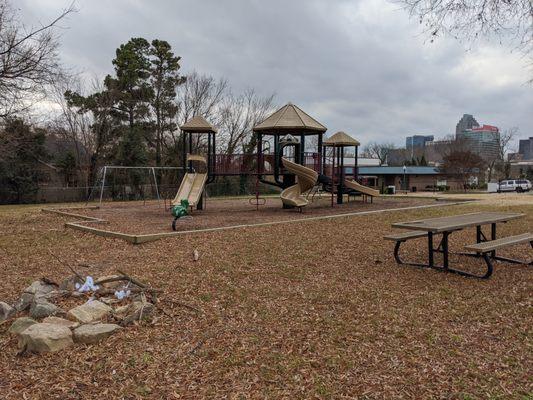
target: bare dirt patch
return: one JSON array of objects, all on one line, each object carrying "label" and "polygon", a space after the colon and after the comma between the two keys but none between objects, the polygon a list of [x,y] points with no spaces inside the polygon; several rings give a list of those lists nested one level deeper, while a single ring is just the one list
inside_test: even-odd
[{"label": "bare dirt patch", "polygon": [[[299,219],[320,216],[348,213],[435,204],[435,199],[409,198],[375,198],[373,203],[365,203],[359,198],[341,205],[331,206],[331,199],[327,196],[310,204],[300,212],[295,209],[283,209],[281,201],[277,198],[272,197],[267,199],[266,204],[258,209],[249,203],[249,199],[215,199],[208,202],[205,210],[195,211],[191,214],[191,218],[179,219],[176,226],[178,231],[185,231],[220,227]],[[102,225],[90,225],[98,228],[118,232],[132,234],[148,234],[166,232],[172,232],[171,225],[173,218],[169,210],[164,208],[164,203],[144,202],[103,203],[99,209],[91,210],[77,210],[73,212],[105,220],[109,223]]]}]

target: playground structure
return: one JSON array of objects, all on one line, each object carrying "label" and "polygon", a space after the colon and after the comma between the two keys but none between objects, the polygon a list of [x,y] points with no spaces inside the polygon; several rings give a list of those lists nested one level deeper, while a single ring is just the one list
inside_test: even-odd
[{"label": "playground structure", "polygon": [[[256,154],[216,154],[216,128],[202,117],[196,115],[180,127],[182,131],[182,157],[185,173],[176,195],[171,203],[172,207],[183,206],[185,200],[191,209],[203,210],[205,203],[205,187],[219,176],[254,176],[258,188],[259,182],[278,187],[282,190],[280,197],[284,208],[297,208],[301,211],[309,202],[307,193],[319,187],[331,194],[331,205],[342,204],[345,196],[362,195],[364,202],[380,194],[377,190],[366,187],[357,182],[358,176],[357,158],[359,142],[343,132],[338,132],[325,141],[323,137],[327,128],[295,105],[289,103],[279,109],[253,128],[256,144]],[[345,147],[354,147],[352,172],[348,178],[345,168]],[[264,204],[256,188],[254,206]],[[174,213],[173,228],[179,216],[184,213]]]}]

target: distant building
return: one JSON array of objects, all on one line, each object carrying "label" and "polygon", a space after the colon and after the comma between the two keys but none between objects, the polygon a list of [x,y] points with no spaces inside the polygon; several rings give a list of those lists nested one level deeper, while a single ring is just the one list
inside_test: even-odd
[{"label": "distant building", "polygon": [[425,156],[428,164],[439,165],[443,162],[443,159],[446,154],[449,153],[451,148],[453,148],[453,140],[441,140],[439,141],[434,141],[426,143],[425,152]]},{"label": "distant building", "polygon": [[464,130],[456,135],[456,140],[463,140],[468,143],[469,150],[486,160],[491,160],[499,156],[500,138],[499,130],[497,127],[489,125],[484,125]]},{"label": "distant building", "polygon": [[477,121],[473,116],[473,115],[468,114],[464,114],[463,116],[456,125],[456,135],[457,135],[463,132],[463,131],[479,127],[479,123]]},{"label": "distant building", "polygon": [[435,139],[433,135],[414,135],[412,136],[406,137],[406,149],[411,149],[417,147],[423,147],[425,146],[427,142],[431,142]]},{"label": "distant building", "polygon": [[521,159],[524,160],[533,160],[533,137],[529,137],[529,139],[524,139],[519,141],[519,149],[518,153],[521,155]]},{"label": "distant building", "polygon": [[[405,173],[402,166],[369,166],[358,168],[359,178],[364,184],[380,189],[384,193],[386,186],[395,186],[396,190],[421,191],[434,190],[439,186],[447,186],[453,190],[462,189],[462,183],[460,177],[447,175],[437,167],[425,166],[406,166]],[[404,175],[406,182],[403,181]]]}]

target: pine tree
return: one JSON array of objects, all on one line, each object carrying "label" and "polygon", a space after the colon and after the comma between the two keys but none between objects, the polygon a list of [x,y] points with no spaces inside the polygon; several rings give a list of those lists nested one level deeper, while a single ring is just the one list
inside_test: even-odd
[{"label": "pine tree", "polygon": [[155,157],[156,165],[160,167],[162,160],[162,150],[164,142],[164,136],[165,132],[173,132],[178,128],[174,121],[178,110],[175,102],[176,94],[176,87],[183,83],[186,78],[179,76],[179,63],[180,57],[174,55],[168,42],[156,39],[152,41],[149,52],[151,65],[150,70],[150,82],[154,92],[154,95],[150,104],[155,119],[154,124],[154,137]]}]

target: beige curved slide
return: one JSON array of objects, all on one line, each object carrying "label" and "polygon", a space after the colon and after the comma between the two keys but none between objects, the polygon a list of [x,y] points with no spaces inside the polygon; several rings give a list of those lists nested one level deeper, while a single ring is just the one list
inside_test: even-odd
[{"label": "beige curved slide", "polygon": [[[205,184],[207,180],[207,173],[195,173],[186,173],[181,183],[177,193],[171,204],[174,205],[179,205],[183,199],[188,200],[189,206],[194,207],[198,204],[204,189]],[[205,157],[197,155],[187,155],[187,161],[198,161],[206,164],[206,160]]]},{"label": "beige curved slide", "polygon": [[294,207],[303,207],[307,205],[308,201],[302,194],[313,188],[318,179],[318,173],[311,169],[283,158],[282,157],[282,162],[287,171],[291,172],[297,176],[297,183],[294,185],[287,188],[282,191],[280,196],[283,204]]},{"label": "beige curved slide", "polygon": [[375,197],[379,196],[379,191],[360,184],[358,182],[351,180],[345,180],[344,183],[346,187],[353,189],[363,194],[370,196]]}]

